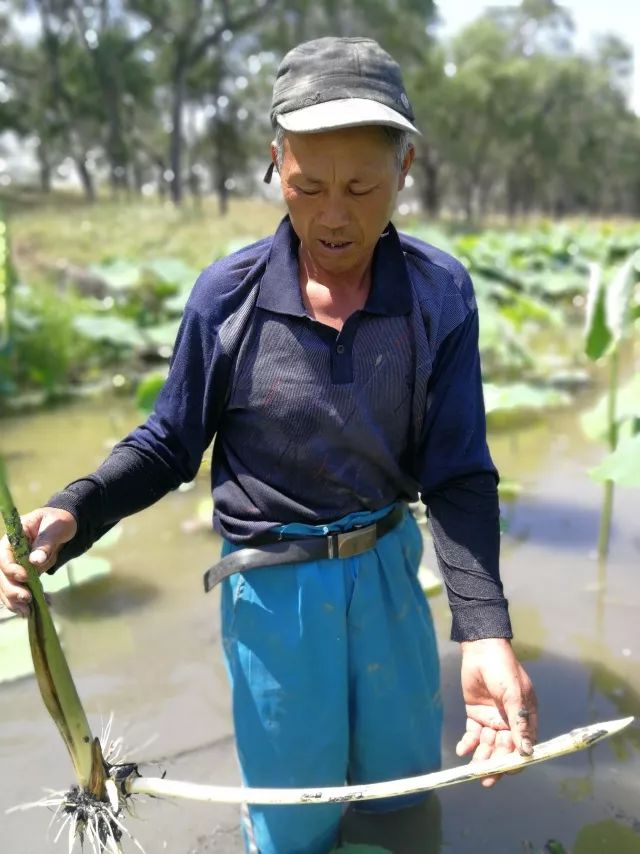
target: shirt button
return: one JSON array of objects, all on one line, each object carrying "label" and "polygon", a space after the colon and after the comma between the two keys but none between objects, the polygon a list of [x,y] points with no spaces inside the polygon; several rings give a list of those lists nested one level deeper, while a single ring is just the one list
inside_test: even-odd
[{"label": "shirt button", "polygon": [[336,352],[341,355],[342,354],[345,352],[345,348],[343,344],[338,344],[336,347]]}]

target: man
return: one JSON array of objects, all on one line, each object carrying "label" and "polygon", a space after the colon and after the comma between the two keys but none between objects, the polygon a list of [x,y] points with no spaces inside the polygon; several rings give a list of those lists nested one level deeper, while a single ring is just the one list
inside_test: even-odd
[{"label": "man", "polygon": [[[471,282],[461,263],[431,246],[398,234],[389,221],[415,155],[408,135],[417,132],[398,66],[373,40],[325,38],[298,46],[283,59],[274,85],[272,168],[278,169],[288,213],[274,235],[216,263],[202,273],[186,306],[167,382],[151,417],[118,445],[96,473],[76,481],[23,520],[34,545],[31,560],[41,571],[53,569],[87,547],[121,518],[145,507],[196,474],[204,451],[215,436],[212,472],[215,528],[225,537],[224,558],[207,575],[208,586],[222,578],[223,645],[231,683],[237,747],[247,786],[327,786],[404,777],[436,769],[440,763],[441,708],[437,650],[429,608],[416,577],[422,549],[421,533],[405,505],[420,494],[427,507],[453,614],[452,639],[460,641],[467,726],[456,752],[482,758],[516,750],[530,754],[537,730],[535,692],[510,647],[511,630],[498,570],[499,535],[496,473],[487,448],[478,348],[478,320]],[[328,852],[338,839],[341,805],[250,808],[246,847],[267,854]],[[29,606],[23,571],[12,562],[6,540],[0,549],[0,590],[4,604],[24,612]],[[392,800],[362,804],[369,811],[399,810],[412,802]]]}]

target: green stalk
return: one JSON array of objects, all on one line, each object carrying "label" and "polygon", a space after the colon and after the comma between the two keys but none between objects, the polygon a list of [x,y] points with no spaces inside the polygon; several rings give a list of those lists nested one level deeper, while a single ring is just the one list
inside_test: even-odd
[{"label": "green stalk", "polygon": [[[619,351],[617,345],[610,356],[609,382],[607,404],[607,420],[608,442],[610,451],[614,451],[617,447],[618,435],[618,428],[616,418],[619,363]],[[605,481],[603,505],[601,516],[598,543],[598,558],[603,561],[608,552],[613,505],[614,485],[613,481]]]},{"label": "green stalk", "polygon": [[0,350],[10,343],[12,331],[11,329],[12,313],[11,307],[12,293],[16,283],[16,278],[11,256],[11,248],[7,223],[4,219],[2,209],[0,209]]},{"label": "green stalk", "polygon": [[60,732],[69,752],[79,786],[101,800],[106,799],[105,782],[105,770],[99,740],[93,738],[84,709],[78,694],[47,605],[38,572],[29,562],[30,547],[9,490],[4,462],[0,456],[0,509],[15,559],[27,572],[27,585],[32,595],[31,613],[28,619],[29,638],[36,677],[44,703]]}]

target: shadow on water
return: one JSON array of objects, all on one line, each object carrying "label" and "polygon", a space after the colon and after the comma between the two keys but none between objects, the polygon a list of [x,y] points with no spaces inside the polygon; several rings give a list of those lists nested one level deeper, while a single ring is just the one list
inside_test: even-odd
[{"label": "shadow on water", "polygon": [[[555,500],[526,498],[526,500],[503,502],[502,514],[506,524],[506,537],[511,541],[537,543],[557,549],[572,551],[578,548],[592,551],[595,547],[600,519],[600,512],[598,508]],[[615,533],[615,526],[611,525],[612,538]]]},{"label": "shadow on water", "polygon": [[51,595],[53,611],[68,619],[100,621],[139,610],[160,596],[160,587],[145,580],[122,577],[115,578],[110,576],[93,580],[81,585],[70,587]]}]

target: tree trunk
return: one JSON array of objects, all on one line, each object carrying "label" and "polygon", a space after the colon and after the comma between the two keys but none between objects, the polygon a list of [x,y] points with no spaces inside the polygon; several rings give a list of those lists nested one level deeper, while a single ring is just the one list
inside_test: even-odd
[{"label": "tree trunk", "polygon": [[219,213],[222,218],[228,214],[229,192],[224,181],[218,183],[217,189]]},{"label": "tree trunk", "polygon": [[194,168],[193,164],[190,164],[187,178],[189,190],[190,193],[194,202],[194,206],[197,210],[201,210],[202,206],[201,180],[197,170]]},{"label": "tree trunk", "polygon": [[93,203],[95,200],[95,189],[93,179],[86,163],[86,155],[84,154],[74,154],[74,160],[85,195],[86,199],[89,203]]},{"label": "tree trunk", "polygon": [[50,193],[51,189],[51,175],[52,171],[48,156],[46,145],[41,137],[39,138],[37,146],[37,156],[39,167],[40,187],[42,192],[46,194]]},{"label": "tree trunk", "polygon": [[514,223],[517,213],[519,198],[517,180],[514,168],[508,170],[506,178],[506,209],[508,218],[510,223]]},{"label": "tree trunk", "polygon": [[129,189],[128,172],[128,153],[126,144],[124,140],[120,111],[119,96],[113,85],[109,83],[103,86],[108,119],[107,152],[110,164],[110,180],[113,192],[119,189]]},{"label": "tree trunk", "polygon": [[424,185],[422,197],[425,208],[430,217],[437,217],[440,209],[439,167],[431,151],[427,148],[421,161],[424,178]]},{"label": "tree trunk", "polygon": [[492,182],[490,181],[480,183],[478,190],[478,206],[477,204],[479,222],[483,222],[490,207],[491,194],[493,189]]},{"label": "tree trunk", "polygon": [[216,191],[218,198],[219,216],[226,216],[228,211],[229,191],[227,185],[228,176],[228,171],[224,148],[224,130],[221,123],[218,119],[213,119],[212,126],[212,137],[214,148],[214,158],[213,169]]},{"label": "tree trunk", "polygon": [[471,223],[473,221],[474,209],[474,201],[475,187],[474,182],[470,181],[465,184],[464,191],[464,200],[465,220],[467,224]]},{"label": "tree trunk", "polygon": [[182,58],[178,58],[174,71],[173,79],[172,104],[172,126],[170,142],[170,166],[172,173],[171,186],[171,196],[174,204],[181,205],[183,194],[181,175],[183,138],[182,132],[183,116],[183,108],[185,93],[186,64]]},{"label": "tree trunk", "polygon": [[132,185],[135,190],[137,196],[142,195],[142,189],[144,182],[144,172],[142,164],[138,156],[134,155],[131,165],[131,170],[130,185]]},{"label": "tree trunk", "polygon": [[637,180],[633,188],[631,207],[631,213],[636,216],[640,216],[640,180]]},{"label": "tree trunk", "polygon": [[161,158],[156,158],[157,177],[156,181],[159,200],[164,201],[167,195],[168,189],[167,181],[165,177],[166,169],[167,169],[166,164]]}]

